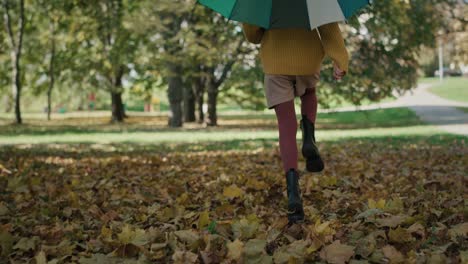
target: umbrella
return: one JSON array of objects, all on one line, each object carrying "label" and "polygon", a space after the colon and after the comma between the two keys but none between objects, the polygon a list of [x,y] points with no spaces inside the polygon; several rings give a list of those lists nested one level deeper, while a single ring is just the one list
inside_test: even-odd
[{"label": "umbrella", "polygon": [[371,0],[199,0],[200,3],[208,7],[221,14],[229,19],[259,26],[266,29],[279,28],[306,28],[313,29],[325,24],[333,22],[345,21],[363,7],[370,4]]}]

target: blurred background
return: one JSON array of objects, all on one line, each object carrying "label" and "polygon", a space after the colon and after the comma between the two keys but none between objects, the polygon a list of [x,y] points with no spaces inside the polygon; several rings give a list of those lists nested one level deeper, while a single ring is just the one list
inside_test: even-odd
[{"label": "blurred background", "polygon": [[[110,117],[115,122],[124,122],[127,117],[135,115],[168,117],[160,121],[174,128],[193,122],[210,126],[218,126],[218,115],[223,113],[266,112],[263,88],[263,76],[257,56],[258,48],[245,42],[239,23],[228,21],[192,0],[160,0],[152,1],[102,0],[96,1],[74,0],[2,0],[1,15],[3,22],[0,33],[0,125],[67,117]],[[342,82],[336,83],[332,81],[330,60],[324,64],[319,92],[321,108],[335,109],[356,105],[369,105],[378,102],[391,102],[422,82],[429,82],[445,77],[451,79],[443,86],[435,87],[433,92],[440,96],[463,101],[468,101],[467,87],[468,63],[467,1],[455,0],[378,0],[361,14],[341,26],[352,57],[350,75]]]}]

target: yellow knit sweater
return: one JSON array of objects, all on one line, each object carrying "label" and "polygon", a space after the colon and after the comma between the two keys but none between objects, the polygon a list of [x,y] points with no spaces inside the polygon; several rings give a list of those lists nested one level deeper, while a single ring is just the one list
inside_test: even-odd
[{"label": "yellow knit sweater", "polygon": [[268,74],[297,75],[309,75],[319,72],[325,55],[331,57],[341,70],[348,72],[348,66],[349,56],[344,43],[338,23],[332,23],[321,26],[317,30],[299,29],[274,29],[268,30],[255,26],[247,24],[243,24],[244,33],[248,41],[255,44],[261,44],[260,55],[264,72]]}]

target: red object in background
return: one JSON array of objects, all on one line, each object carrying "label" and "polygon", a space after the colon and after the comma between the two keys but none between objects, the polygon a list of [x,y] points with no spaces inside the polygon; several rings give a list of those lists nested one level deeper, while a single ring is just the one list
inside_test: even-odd
[{"label": "red object in background", "polygon": [[96,97],[95,93],[90,93],[88,98],[90,102],[91,101],[93,102],[96,101]]},{"label": "red object in background", "polygon": [[145,103],[144,107],[144,111],[147,112],[152,112],[153,110],[152,104],[148,103]]}]

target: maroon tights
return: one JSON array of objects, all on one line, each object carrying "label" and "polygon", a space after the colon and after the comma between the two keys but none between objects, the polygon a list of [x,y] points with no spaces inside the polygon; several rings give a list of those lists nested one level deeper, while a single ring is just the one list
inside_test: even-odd
[{"label": "maroon tights", "polygon": [[[298,127],[294,105],[294,100],[292,100],[287,102],[279,104],[274,107],[278,122],[279,134],[280,151],[283,164],[283,168],[285,172],[289,171],[291,168],[298,169],[298,152],[296,138]],[[317,100],[315,88],[309,88],[301,98],[301,114],[306,115],[309,120],[315,124],[317,112]]]}]

